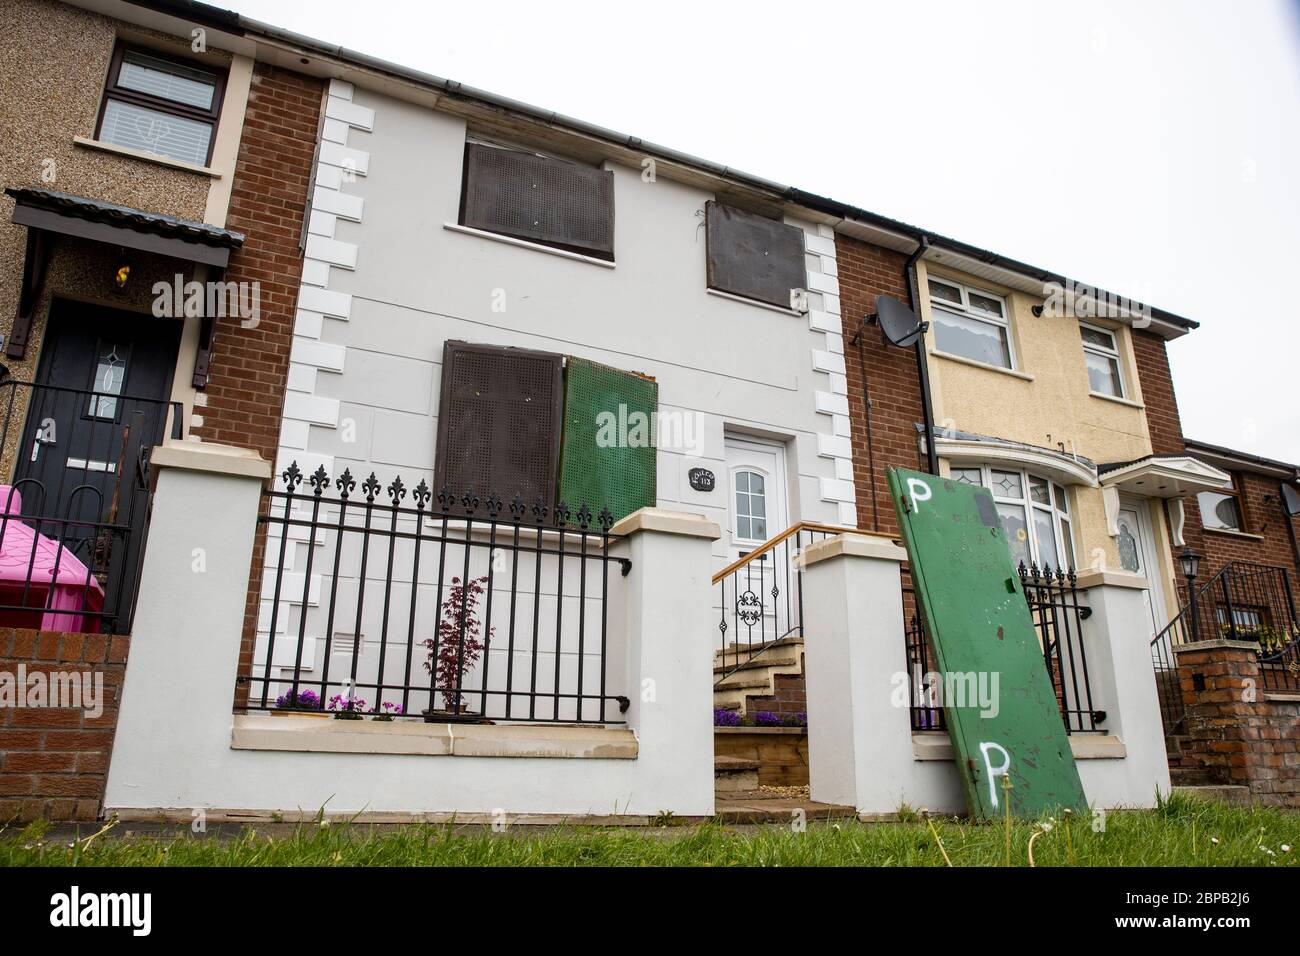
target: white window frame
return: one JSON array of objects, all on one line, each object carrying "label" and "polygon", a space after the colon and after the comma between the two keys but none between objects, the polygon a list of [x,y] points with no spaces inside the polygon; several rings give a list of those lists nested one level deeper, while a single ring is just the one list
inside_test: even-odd
[{"label": "white window frame", "polygon": [[[1119,385],[1119,395],[1113,396],[1103,392],[1098,392],[1093,389],[1089,380],[1089,393],[1110,398],[1115,397],[1123,399],[1128,399],[1128,390],[1123,357],[1120,349],[1118,332],[1088,323],[1080,322],[1080,328],[1106,335],[1113,344],[1113,349],[1107,349],[1089,342],[1085,339],[1082,340],[1083,351],[1115,360]],[[1087,371],[1085,362],[1085,375]]]},{"label": "white window frame", "polygon": [[[935,309],[945,310],[969,319],[1000,327],[1004,330],[1010,364],[1005,367],[1013,371],[1019,371],[1018,357],[1011,329],[1007,297],[991,291],[954,280],[938,274],[927,274],[926,293],[932,313]],[[968,297],[972,292],[978,295],[997,300],[1002,306],[1002,315],[998,316],[971,305]],[[961,297],[961,305],[933,295],[928,287],[932,281],[958,290]],[[935,336],[936,349],[941,353],[996,368],[1003,367],[955,353],[947,352],[938,345],[937,329]]]},{"label": "white window frame", "polygon": [[[981,486],[990,491],[996,504],[1018,505],[1024,508],[1031,561],[1042,569],[1042,553],[1032,513],[1035,509],[1050,516],[1055,538],[1053,544],[1062,570],[1068,570],[1066,559],[1068,541],[1068,553],[1077,562],[1076,541],[1073,536],[1073,508],[1068,487],[1046,476],[1005,463],[987,463],[955,462],[950,465],[950,473],[961,470],[976,470],[980,472]],[[993,487],[992,474],[994,470],[1015,474],[1020,477],[1023,498],[1001,496]],[[1030,479],[1047,482],[1050,504],[1033,501],[1030,492]],[[1057,488],[1061,493],[1067,510],[1063,511],[1056,506]]]}]

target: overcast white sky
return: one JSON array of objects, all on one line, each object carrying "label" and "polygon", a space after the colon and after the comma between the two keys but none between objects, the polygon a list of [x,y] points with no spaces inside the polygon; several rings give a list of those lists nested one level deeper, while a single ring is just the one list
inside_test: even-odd
[{"label": "overcast white sky", "polygon": [[404,3],[382,0],[208,0],[278,26],[586,120],[928,228],[1198,320],[1203,327],[1169,346],[1187,436],[1300,463],[1300,297],[1295,291],[1300,263],[1300,3],[1262,0],[1223,2],[857,2],[548,2]]}]

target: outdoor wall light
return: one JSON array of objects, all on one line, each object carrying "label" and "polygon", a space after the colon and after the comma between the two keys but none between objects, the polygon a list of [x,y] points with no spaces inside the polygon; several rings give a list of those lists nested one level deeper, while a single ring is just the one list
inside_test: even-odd
[{"label": "outdoor wall light", "polygon": [[1190,584],[1195,580],[1198,575],[1201,556],[1197,554],[1190,546],[1185,548],[1179,556],[1179,563],[1183,574]]}]

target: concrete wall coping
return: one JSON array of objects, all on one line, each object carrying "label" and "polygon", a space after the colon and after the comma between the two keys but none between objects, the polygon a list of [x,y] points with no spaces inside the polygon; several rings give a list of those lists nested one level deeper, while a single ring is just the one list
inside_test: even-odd
[{"label": "concrete wall coping", "polygon": [[1217,648],[1243,650],[1257,652],[1260,646],[1256,643],[1223,639],[1213,639],[1211,640],[1196,641],[1173,646],[1172,649],[1175,654],[1186,652],[1211,650]]},{"label": "concrete wall coping", "polygon": [[813,543],[805,547],[803,553],[803,566],[808,567],[820,561],[841,557],[855,557],[891,561],[901,563],[907,561],[907,553],[888,536],[847,533]]},{"label": "concrete wall coping", "polygon": [[715,540],[721,537],[721,530],[718,524],[703,515],[648,507],[639,509],[615,523],[610,530],[611,536],[624,536],[645,531]]},{"label": "concrete wall coping", "polygon": [[[1127,748],[1119,737],[1112,735],[1073,734],[1069,736],[1074,759],[1124,759],[1127,755]],[[951,741],[947,733],[914,733],[912,738],[914,756],[917,761],[950,761],[954,759]]]},{"label": "concrete wall coping", "polygon": [[150,466],[160,468],[173,468],[254,478],[264,481],[271,477],[271,465],[253,450],[231,446],[187,440],[167,439],[163,444],[154,448],[150,456]]},{"label": "concrete wall coping", "polygon": [[384,722],[369,720],[341,720],[303,715],[250,714],[233,716],[231,749],[244,750],[427,756],[636,759],[639,745],[632,730],[625,728],[576,725],[551,726],[510,724],[491,725],[428,723],[403,720]]},{"label": "concrete wall coping", "polygon": [[1150,582],[1144,577],[1129,572],[1097,569],[1087,569],[1077,573],[1076,585],[1079,590],[1101,586],[1107,586],[1145,590],[1151,587]]}]

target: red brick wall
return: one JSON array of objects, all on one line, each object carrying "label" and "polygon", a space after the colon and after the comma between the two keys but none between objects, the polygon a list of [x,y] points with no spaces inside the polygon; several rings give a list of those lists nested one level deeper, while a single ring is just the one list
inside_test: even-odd
[{"label": "red brick wall", "polygon": [[[898,528],[885,477],[887,467],[925,468],[924,455],[920,452],[915,425],[923,420],[915,351],[887,345],[878,326],[865,327],[856,345],[851,344],[864,316],[875,312],[875,297],[883,292],[906,302],[908,294],[905,272],[906,255],[837,234],[836,239],[837,266],[842,308],[844,347],[859,528],[896,535]],[[870,403],[871,436],[868,441],[868,399]],[[874,470],[870,467],[874,451]]]},{"label": "red brick wall", "polygon": [[323,85],[321,81],[259,63],[254,70],[226,227],[246,234],[245,244],[232,255],[226,281],[261,282],[260,321],[255,328],[242,328],[237,317],[219,320],[202,426],[194,430],[206,441],[252,448],[273,462],[277,448],[302,262],[299,246],[311,178]]},{"label": "red brick wall", "polygon": [[1182,755],[1178,771],[1204,775],[1205,783],[1248,786],[1254,799],[1267,806],[1300,807],[1300,736],[1295,732],[1300,723],[1300,701],[1270,701],[1261,685],[1260,667],[1254,650],[1248,648],[1207,646],[1178,654],[1179,676],[1186,708],[1186,731],[1180,745]]},{"label": "red brick wall", "polygon": [[103,673],[103,714],[95,719],[83,709],[42,707],[36,708],[0,707],[0,825],[43,818],[56,821],[88,821],[96,819],[101,807],[116,722],[129,638],[121,635],[80,634],[0,628],[0,672],[16,674],[21,663],[27,674],[59,672]]},{"label": "red brick wall", "polygon": [[[1241,472],[1236,475],[1246,531],[1260,537],[1250,538],[1204,530],[1197,500],[1189,497],[1185,502],[1184,540],[1203,557],[1201,579],[1207,578],[1232,561],[1280,566],[1290,569],[1293,585],[1300,584],[1294,553],[1287,527],[1288,518],[1283,515],[1280,505],[1280,483],[1277,479],[1249,472]],[[1156,454],[1190,454],[1195,458],[1195,451],[1187,452],[1164,340],[1151,333],[1135,330],[1133,337],[1137,364],[1153,447]]]}]

